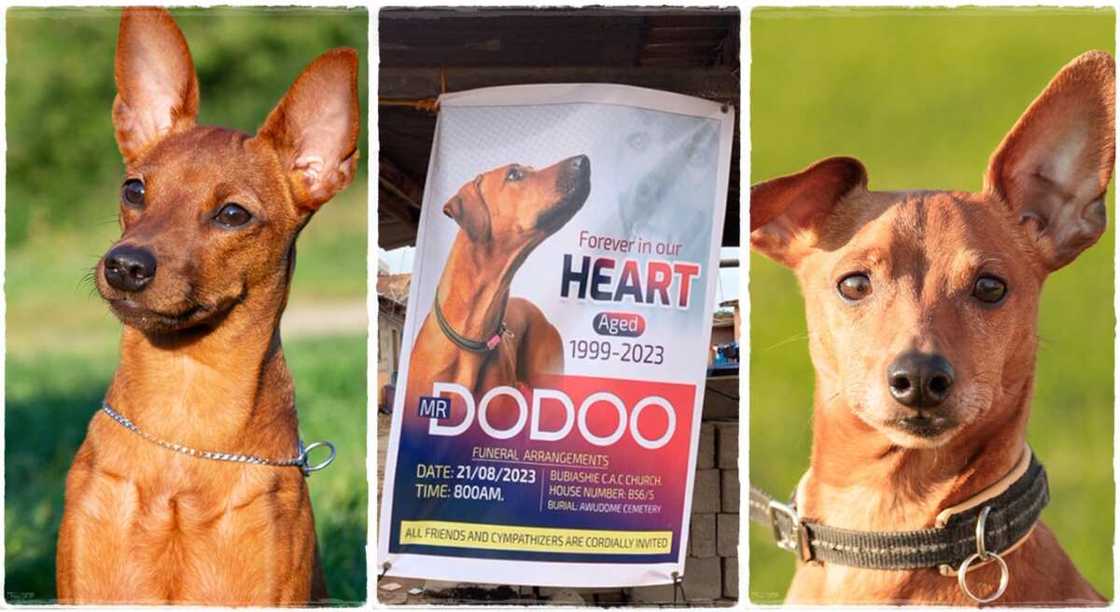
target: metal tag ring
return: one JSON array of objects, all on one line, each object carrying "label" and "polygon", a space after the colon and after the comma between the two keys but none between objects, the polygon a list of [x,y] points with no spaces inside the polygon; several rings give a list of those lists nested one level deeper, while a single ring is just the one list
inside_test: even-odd
[{"label": "metal tag ring", "polygon": [[[979,553],[974,553],[963,562],[957,572],[958,582],[961,589],[966,595],[978,603],[983,604],[990,603],[1000,598],[1004,594],[1009,583],[1009,569],[1005,561],[998,553],[988,552],[986,558]],[[992,594],[984,598],[979,597],[970,590],[967,583],[967,573],[971,564],[979,559],[988,560],[994,559],[1000,567],[1000,580],[997,588]]]},{"label": "metal tag ring", "polygon": [[[315,442],[303,448],[301,455],[302,464],[301,466],[305,475],[309,475],[314,472],[324,469],[332,463],[336,456],[336,448],[330,441],[321,441]],[[308,461],[311,451],[320,446],[325,447],[329,450],[329,456],[317,465],[310,465]]]}]

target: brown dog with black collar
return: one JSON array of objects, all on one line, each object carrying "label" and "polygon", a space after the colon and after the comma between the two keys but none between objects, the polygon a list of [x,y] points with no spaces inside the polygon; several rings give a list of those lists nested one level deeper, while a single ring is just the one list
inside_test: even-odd
[{"label": "brown dog with black collar", "polygon": [[357,165],[360,121],[357,88],[358,57],[354,49],[331,49],[302,72],[255,135],[197,124],[199,85],[186,41],[170,15],[163,9],[124,9],[116,53],[113,122],[125,169],[119,213],[123,233],[96,266],[97,289],[123,324],[120,361],[102,408],[93,418],[68,475],[57,552],[58,600],[63,603],[116,604],[302,605],[326,597],[308,488],[303,470],[292,377],[286,366],[278,328],[294,270],[295,240],[316,210],[351,182]]},{"label": "brown dog with black collar", "polygon": [[[411,353],[405,406],[415,406],[422,396],[431,395],[433,382],[456,383],[478,395],[494,387],[521,384],[538,387],[539,377],[562,373],[564,360],[561,336],[536,305],[522,298],[510,297],[510,285],[525,259],[542,242],[565,225],[582,207],[590,192],[590,160],[582,155],[566,159],[540,170],[514,164],[492,169],[466,184],[443,206],[443,212],[460,226],[442,272],[432,309],[422,324]],[[491,411],[492,421],[500,427],[503,410],[496,408]]]},{"label": "brown dog with black collar", "polygon": [[[811,355],[816,374],[811,465],[798,490],[796,511],[803,520],[837,530],[880,533],[915,532],[943,526],[939,517],[964,506],[981,507],[1026,465],[1025,441],[1038,343],[1037,318],[1040,293],[1047,275],[1070,263],[1103,234],[1106,224],[1104,198],[1114,165],[1114,62],[1106,52],[1089,52],[1064,67],[1008,133],[990,160],[982,192],[930,191],[879,192],[867,190],[867,172],[858,160],[840,157],[825,159],[798,173],[761,183],[751,189],[751,242],[754,249],[793,269],[804,293]],[[984,538],[968,537],[983,567],[943,575],[939,568],[885,569],[815,560],[799,564],[786,599],[792,603],[909,603],[976,605],[964,588],[983,598],[999,596],[1001,578],[1009,579],[997,605],[1100,605],[1104,600],[1081,575],[1045,524],[1008,521],[1006,532],[1020,527],[1026,534],[1007,548],[987,550]],[[811,554],[880,554],[883,545],[854,545],[837,540]],[[917,547],[909,544],[895,548],[900,554]],[[1030,503],[1046,503],[1041,494]]]}]

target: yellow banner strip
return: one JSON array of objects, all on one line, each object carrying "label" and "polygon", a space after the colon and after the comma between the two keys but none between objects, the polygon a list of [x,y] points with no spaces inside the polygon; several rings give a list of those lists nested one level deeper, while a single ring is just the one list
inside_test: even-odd
[{"label": "yellow banner strip", "polygon": [[495,525],[445,521],[401,521],[400,544],[531,552],[609,554],[666,554],[671,552],[672,531],[624,531]]}]

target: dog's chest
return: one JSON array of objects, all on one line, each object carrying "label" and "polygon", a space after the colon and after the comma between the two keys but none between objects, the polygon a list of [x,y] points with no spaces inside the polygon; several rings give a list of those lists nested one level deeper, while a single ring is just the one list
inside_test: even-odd
[{"label": "dog's chest", "polygon": [[517,381],[517,373],[516,360],[519,349],[518,338],[506,335],[491,356],[489,366],[484,370],[483,388],[491,388],[498,385],[511,385]]},{"label": "dog's chest", "polygon": [[955,578],[942,576],[934,570],[908,571],[869,570],[833,564],[810,564],[800,564],[786,598],[786,604],[855,604],[888,603],[900,604],[915,603],[968,605],[967,601],[960,595]]},{"label": "dog's chest", "polygon": [[314,549],[314,535],[305,485],[297,469],[219,463],[185,457],[163,457],[164,461],[133,464],[127,476],[107,466],[89,466],[90,478],[77,494],[74,509],[86,518],[78,523],[97,531],[97,537],[75,537],[78,558],[101,566],[104,581],[123,592],[136,587],[133,582],[144,581],[153,598],[186,601],[215,601],[214,596],[229,597],[235,593],[239,601],[276,601],[293,585],[278,583],[275,576],[290,575],[291,568],[309,566]]}]

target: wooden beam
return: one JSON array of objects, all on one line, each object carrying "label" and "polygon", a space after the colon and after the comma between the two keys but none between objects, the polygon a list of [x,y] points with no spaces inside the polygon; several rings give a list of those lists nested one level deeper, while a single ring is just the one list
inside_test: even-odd
[{"label": "wooden beam", "polygon": [[379,222],[379,242],[381,247],[388,249],[414,242],[419,222],[423,190],[421,184],[384,155],[380,155],[378,173],[378,211],[382,218]]},{"label": "wooden beam", "polygon": [[444,20],[460,18],[538,17],[545,16],[572,18],[581,17],[608,19],[614,17],[640,17],[660,19],[659,24],[666,23],[699,27],[708,27],[721,24],[726,19],[739,17],[739,8],[701,7],[625,7],[621,8],[607,7],[570,8],[528,7],[523,8],[481,7],[418,8],[396,7],[383,9],[379,12],[379,20],[383,23],[396,21],[427,20]]},{"label": "wooden beam", "polygon": [[382,219],[389,221],[415,225],[418,223],[418,216],[409,204],[401,199],[397,194],[392,191],[385,189],[384,185],[379,185],[378,198],[378,202],[379,214]]},{"label": "wooden beam", "polygon": [[379,184],[385,187],[391,191],[395,191],[400,199],[409,203],[417,212],[421,208],[423,191],[422,184],[384,155],[379,155]]},{"label": "wooden beam", "polygon": [[441,73],[446,75],[447,92],[462,91],[484,87],[530,83],[577,83],[610,82],[666,90],[722,102],[733,102],[739,99],[739,79],[736,73],[728,67],[705,68],[656,66],[652,67],[563,67],[439,68],[395,68],[382,66],[379,71],[379,96],[394,99],[410,99],[436,97],[441,94]]},{"label": "wooden beam", "polygon": [[415,226],[407,225],[400,222],[394,221],[386,217],[379,218],[378,233],[378,246],[386,250],[391,250],[403,246],[413,246],[415,243],[417,230]]}]

